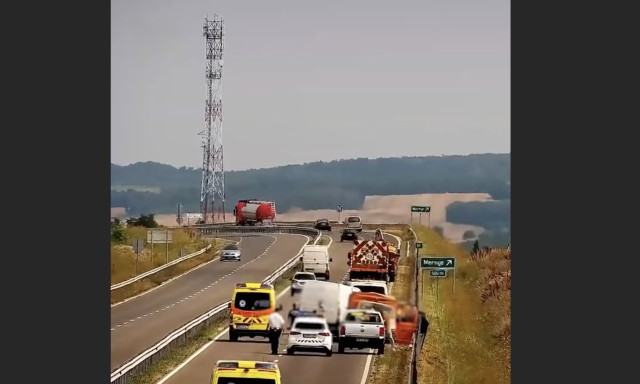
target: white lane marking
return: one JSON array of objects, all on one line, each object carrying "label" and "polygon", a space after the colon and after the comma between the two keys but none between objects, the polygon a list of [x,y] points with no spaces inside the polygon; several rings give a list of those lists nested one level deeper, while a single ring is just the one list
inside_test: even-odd
[{"label": "white lane marking", "polygon": [[[217,335],[210,341],[208,342],[190,356],[182,363],[156,383],[154,384],[162,384],[165,382],[186,365],[220,338],[220,337],[228,332],[229,328],[227,327]],[[290,287],[288,285],[285,289],[276,296],[276,301],[289,291]]]},{"label": "white lane marking", "polygon": [[[169,309],[175,305],[180,303],[197,295],[215,285],[224,278],[227,277],[264,256],[268,251],[269,247],[264,250],[262,254],[251,260],[241,265],[235,269],[231,272],[225,275],[220,279],[217,280],[210,284],[206,287],[174,303],[154,312],[150,312],[153,314]],[[134,322],[137,318],[135,319],[131,319],[124,323],[114,326],[117,328],[123,325]],[[277,237],[271,235],[267,235],[275,240],[270,244],[273,245],[277,241]],[[148,315],[150,313],[137,317],[139,318]]]},{"label": "white lane marking", "polygon": [[[209,261],[199,265],[181,274],[163,282],[161,284],[143,292],[137,295],[126,299],[120,302],[111,305],[111,309],[112,308],[128,301],[135,299],[153,291],[187,274],[212,262],[219,260],[219,256]],[[228,241],[238,244],[242,243],[242,236],[238,242],[230,240]]]},{"label": "white lane marking", "polygon": [[361,384],[366,384],[368,376],[369,370],[373,355],[371,354],[370,353],[367,357],[363,373],[360,383]]}]

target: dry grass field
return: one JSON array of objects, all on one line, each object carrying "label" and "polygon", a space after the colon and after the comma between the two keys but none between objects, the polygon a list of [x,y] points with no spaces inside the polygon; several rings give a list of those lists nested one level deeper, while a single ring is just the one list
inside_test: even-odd
[{"label": "dry grass field", "polygon": [[[418,360],[418,384],[466,383],[511,383],[511,360],[510,356],[511,334],[511,299],[510,294],[511,264],[511,254],[509,249],[495,249],[472,256],[425,227],[414,227],[418,238],[425,245],[418,255],[455,256],[457,265],[455,287],[453,287],[453,277],[451,272],[436,285],[436,280],[426,275],[419,279],[420,309],[426,313],[430,324],[424,346]],[[371,383],[382,384],[390,381],[407,382],[409,372],[410,348],[404,347],[388,348],[383,356],[375,358]],[[401,259],[399,274],[391,292],[400,300],[408,300],[411,296],[416,250],[412,250],[410,257]]]},{"label": "dry grass field", "polygon": [[[167,256],[167,246],[163,244],[154,244],[152,255],[151,244],[146,244],[145,249],[137,256],[137,275],[136,271],[136,255],[131,245],[117,244],[111,243],[111,284],[115,284],[132,278],[140,274],[163,265],[180,257],[182,251],[183,256],[205,248],[210,242],[197,238],[193,238],[184,230],[173,229],[173,242],[169,244]],[[227,242],[217,238],[211,242],[212,246],[207,252],[175,265],[161,272],[111,292],[111,303],[114,304],[152,288],[173,277],[181,274],[201,264],[214,259],[220,248]],[[126,244],[131,244],[133,238],[139,238],[146,241],[146,228],[140,227],[129,227],[124,229],[128,239]]]},{"label": "dry grass field", "polygon": [[420,300],[420,309],[425,311],[430,322],[426,340],[418,362],[418,380],[419,384],[464,383],[511,383],[510,335],[511,309],[510,281],[511,277],[511,250],[496,249],[473,258],[467,253],[426,228],[422,227],[415,231],[425,247],[421,250],[420,255],[456,256],[455,287],[451,273],[436,284],[435,278],[423,277],[424,285],[420,284],[420,290],[423,294]]}]

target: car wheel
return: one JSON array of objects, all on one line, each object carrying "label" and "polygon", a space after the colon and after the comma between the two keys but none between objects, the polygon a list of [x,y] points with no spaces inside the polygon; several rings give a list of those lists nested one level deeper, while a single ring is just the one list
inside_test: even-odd
[{"label": "car wheel", "polygon": [[293,297],[295,293],[293,289],[291,289],[291,296]]},{"label": "car wheel", "polygon": [[328,351],[327,349],[326,355],[327,357],[331,357],[332,355],[332,351],[330,348]]},{"label": "car wheel", "polygon": [[288,348],[286,352],[287,355],[293,355],[294,353],[293,349],[289,348]]},{"label": "car wheel", "polygon": [[342,354],[345,350],[345,346],[341,343],[339,343],[338,346],[338,352]]},{"label": "car wheel", "polygon": [[385,350],[384,342],[378,349],[377,353],[379,354],[377,355],[383,355],[384,353],[384,348]]},{"label": "car wheel", "polygon": [[235,342],[239,339],[238,338],[237,332],[232,329],[234,328],[229,328],[229,340],[233,342]]}]

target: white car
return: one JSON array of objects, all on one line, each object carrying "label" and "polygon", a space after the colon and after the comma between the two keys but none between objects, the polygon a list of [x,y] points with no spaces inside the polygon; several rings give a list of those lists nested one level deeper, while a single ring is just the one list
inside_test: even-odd
[{"label": "white car", "polygon": [[303,288],[306,281],[312,280],[316,280],[315,274],[311,272],[296,272],[292,278],[291,291],[291,296],[294,296],[295,293],[299,293]]},{"label": "white car", "polygon": [[221,251],[220,261],[232,260],[239,261],[241,260],[241,249],[237,246],[239,245],[235,244],[231,243],[231,244],[226,245]]},{"label": "white car", "polygon": [[297,316],[289,333],[287,344],[287,355],[292,355],[296,352],[320,352],[329,357],[332,355],[333,337],[329,329],[327,322],[323,317],[317,316]]}]

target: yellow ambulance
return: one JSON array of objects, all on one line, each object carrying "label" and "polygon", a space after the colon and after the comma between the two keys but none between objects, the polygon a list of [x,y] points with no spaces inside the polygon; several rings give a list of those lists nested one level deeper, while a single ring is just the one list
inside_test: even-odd
[{"label": "yellow ambulance", "polygon": [[274,362],[252,361],[230,360],[218,360],[215,365],[212,373],[211,384],[281,384],[281,377],[278,365]]},{"label": "yellow ambulance", "polygon": [[276,305],[276,297],[275,290],[272,284],[266,283],[237,283],[232,294],[230,306],[229,341],[237,341],[239,336],[259,336],[268,337],[268,332],[267,328],[269,315],[275,311]]}]

